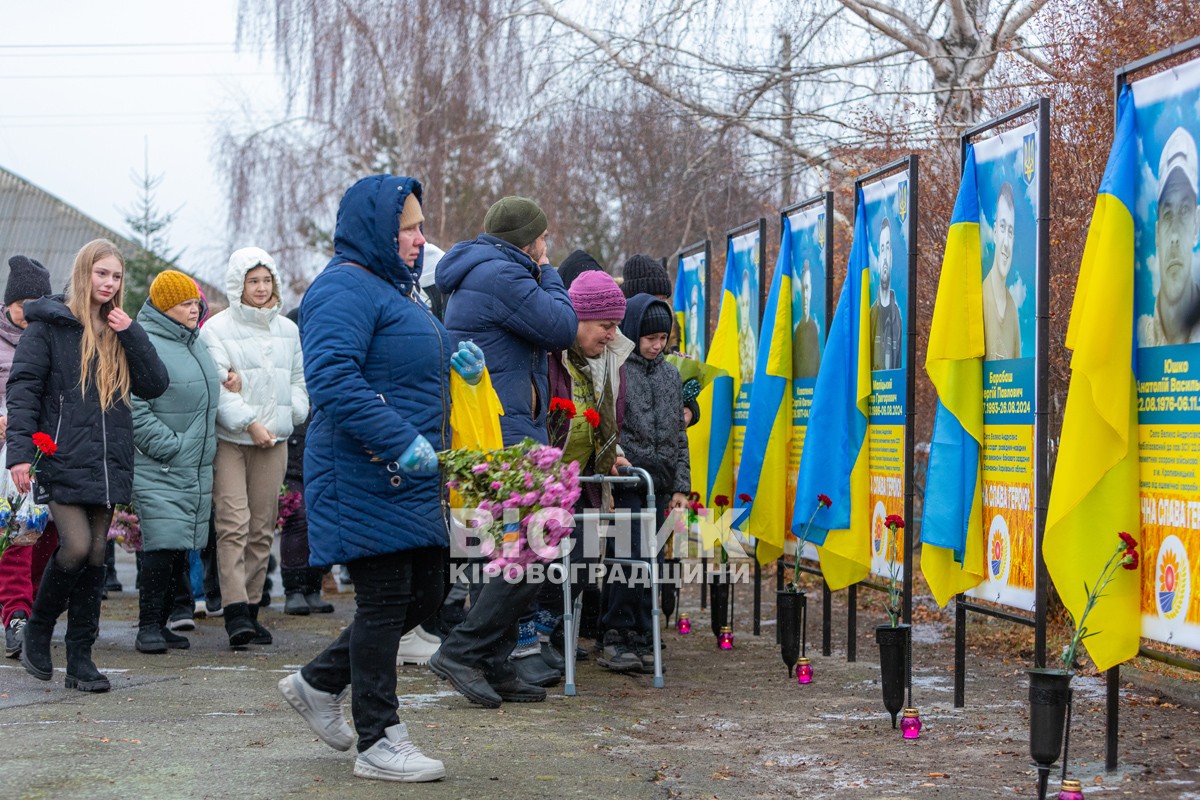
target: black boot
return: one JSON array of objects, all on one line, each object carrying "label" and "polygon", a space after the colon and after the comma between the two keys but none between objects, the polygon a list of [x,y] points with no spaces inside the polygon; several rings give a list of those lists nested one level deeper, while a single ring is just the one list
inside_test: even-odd
[{"label": "black boot", "polygon": [[167,644],[162,632],[162,623],[168,588],[171,582],[171,571],[172,561],[169,551],[155,550],[141,553],[141,578],[139,588],[139,605],[138,632],[135,642],[136,651],[149,654],[161,654],[167,651]]},{"label": "black boot", "polygon": [[74,587],[81,574],[69,573],[57,566],[55,557],[50,557],[32,606],[32,614],[24,629],[24,637],[20,658],[22,664],[29,673],[40,680],[47,681],[52,677],[53,671],[50,642],[57,619],[67,607]]},{"label": "black boot", "polygon": [[250,644],[263,645],[269,645],[273,644],[273,637],[269,630],[259,623],[258,618],[260,608],[258,605],[248,604],[248,618],[256,634],[250,640]]},{"label": "black boot", "polygon": [[285,600],[284,613],[290,615],[298,615],[302,616],[310,614],[310,608],[306,600],[305,596],[309,589],[308,568],[292,569],[281,570],[285,594]]},{"label": "black boot", "polygon": [[110,539],[106,542],[105,556],[106,578],[103,587],[103,591],[106,598],[108,592],[114,592],[119,593],[123,591],[123,587],[117,576],[115,561],[115,541]]},{"label": "black boot", "polygon": [[248,605],[242,602],[228,604],[224,608],[224,624],[229,641],[230,647],[242,647],[250,643],[256,635],[256,630],[250,619]]},{"label": "black boot", "polygon": [[311,567],[307,569],[308,575],[308,587],[305,593],[305,599],[311,613],[333,613],[335,609],[333,605],[323,600],[321,594],[321,587],[325,570],[318,567]]},{"label": "black boot", "polygon": [[107,571],[105,566],[86,566],[82,572],[71,594],[68,609],[68,622],[65,637],[67,661],[65,687],[87,692],[106,692],[112,688],[106,676],[99,672],[92,660],[92,647],[98,636],[102,597]]}]

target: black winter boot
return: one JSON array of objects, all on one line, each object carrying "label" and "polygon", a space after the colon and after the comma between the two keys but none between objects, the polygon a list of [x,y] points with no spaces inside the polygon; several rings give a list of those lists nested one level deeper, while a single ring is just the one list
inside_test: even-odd
[{"label": "black winter boot", "polygon": [[29,673],[40,680],[49,681],[53,673],[50,642],[57,619],[67,607],[75,584],[82,576],[78,573],[70,573],[58,567],[52,556],[48,563],[32,606],[32,614],[24,629],[24,639],[20,657],[21,663]]},{"label": "black winter boot", "polygon": [[325,570],[319,567],[311,567],[306,570],[308,575],[307,588],[304,596],[311,613],[333,613],[335,609],[333,605],[323,600],[321,594],[321,588]]},{"label": "black winter boot", "polygon": [[135,643],[136,650],[143,653],[152,654],[166,653],[168,647],[162,632],[162,621],[172,574],[172,559],[169,551],[142,551],[139,591],[139,628]]},{"label": "black winter boot", "polygon": [[310,614],[310,608],[304,595],[309,591],[308,584],[308,568],[293,569],[283,569],[281,572],[285,595],[284,613],[290,615],[297,615],[304,616]]},{"label": "black winter boot", "polygon": [[92,647],[98,637],[102,598],[107,572],[106,566],[86,566],[82,572],[71,594],[68,609],[68,620],[65,638],[67,661],[65,687],[87,692],[106,692],[112,688],[106,676],[99,672],[92,660]]},{"label": "black winter boot", "polygon": [[159,629],[167,648],[172,649],[185,650],[190,648],[190,639],[170,629],[169,622],[174,613],[172,608],[174,598],[172,594],[165,595],[159,618]]},{"label": "black winter boot", "polygon": [[224,606],[224,625],[231,647],[242,647],[250,643],[256,635],[256,630],[250,619],[248,605],[242,601]]},{"label": "black winter boot", "polygon": [[258,618],[260,607],[253,604],[248,604],[248,610],[249,620],[254,629],[255,633],[254,637],[250,639],[250,644],[263,645],[269,645],[273,644],[273,637],[269,630],[259,623]]}]

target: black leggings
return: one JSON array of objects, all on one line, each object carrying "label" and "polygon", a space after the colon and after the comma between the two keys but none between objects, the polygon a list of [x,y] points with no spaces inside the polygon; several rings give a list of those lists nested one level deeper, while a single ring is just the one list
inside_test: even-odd
[{"label": "black leggings", "polygon": [[113,514],[113,509],[97,505],[75,505],[61,504],[50,501],[49,507],[59,533],[59,547],[55,555],[56,566],[69,573],[77,573],[87,566],[102,567],[105,563],[105,549],[107,534]]}]

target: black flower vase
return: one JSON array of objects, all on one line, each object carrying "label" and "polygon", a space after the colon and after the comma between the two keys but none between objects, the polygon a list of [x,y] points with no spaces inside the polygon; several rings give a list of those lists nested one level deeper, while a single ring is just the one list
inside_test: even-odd
[{"label": "black flower vase", "polygon": [[879,646],[882,692],[885,707],[891,716],[893,729],[897,727],[897,716],[904,707],[904,697],[907,686],[911,660],[911,625],[902,624],[897,626],[881,625],[876,627],[876,641]]},{"label": "black flower vase", "polygon": [[718,637],[722,627],[730,625],[729,616],[730,584],[724,570],[712,573],[710,580],[711,626],[714,637]]},{"label": "black flower vase", "polygon": [[1062,751],[1066,718],[1071,699],[1070,684],[1072,673],[1059,669],[1029,669],[1030,726],[1030,753],[1039,770],[1038,797],[1044,799],[1050,770],[1058,759]]},{"label": "black flower vase", "polygon": [[806,594],[802,592],[777,591],[777,619],[781,655],[790,676],[801,653],[805,638],[806,606]]}]

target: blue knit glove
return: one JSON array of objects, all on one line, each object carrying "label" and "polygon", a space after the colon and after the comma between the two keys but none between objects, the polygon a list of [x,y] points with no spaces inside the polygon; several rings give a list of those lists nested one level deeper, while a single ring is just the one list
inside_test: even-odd
[{"label": "blue knit glove", "polygon": [[451,357],[451,365],[466,382],[471,385],[477,385],[481,379],[485,366],[484,355],[481,349],[472,342],[459,342],[459,348]]},{"label": "blue knit glove", "polygon": [[438,472],[438,460],[437,455],[429,441],[422,435],[418,435],[400,457],[397,463],[402,472],[412,475],[430,475]]}]

